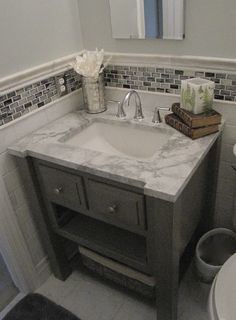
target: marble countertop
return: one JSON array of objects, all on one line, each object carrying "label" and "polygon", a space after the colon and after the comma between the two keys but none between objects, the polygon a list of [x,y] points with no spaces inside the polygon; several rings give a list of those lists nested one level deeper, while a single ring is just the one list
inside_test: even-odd
[{"label": "marble countertop", "polygon": [[[29,156],[93,174],[116,181],[143,188],[145,194],[151,196],[165,200],[175,202],[178,197],[218,137],[220,132],[196,140],[192,140],[165,124],[154,125],[151,120],[153,115],[153,109],[145,108],[144,110],[145,119],[138,124],[144,126],[155,127],[159,130],[168,130],[171,134],[170,138],[152,158],[147,161],[111,155],[100,152],[65,144],[61,142],[66,137],[70,136],[87,126],[94,121],[111,121],[125,122],[135,126],[137,123],[133,118],[134,108],[126,108],[127,114],[127,120],[120,120],[115,117],[117,106],[109,106],[108,111],[96,115],[88,114],[83,110],[70,113],[63,117],[47,125],[27,136],[8,148],[10,154],[19,157],[25,157]],[[137,147],[141,147],[138,142],[137,140]]]}]

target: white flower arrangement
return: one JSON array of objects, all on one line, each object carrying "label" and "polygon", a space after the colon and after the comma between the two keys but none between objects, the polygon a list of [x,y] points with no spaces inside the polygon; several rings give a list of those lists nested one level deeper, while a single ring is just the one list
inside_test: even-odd
[{"label": "white flower arrangement", "polygon": [[76,57],[76,61],[73,63],[71,65],[76,72],[81,75],[85,77],[89,77],[93,78],[98,79],[99,75],[103,72],[104,69],[108,64],[112,57],[108,57],[105,62],[104,51],[103,49],[99,51],[97,48],[95,51],[85,51],[81,57],[80,55]]}]

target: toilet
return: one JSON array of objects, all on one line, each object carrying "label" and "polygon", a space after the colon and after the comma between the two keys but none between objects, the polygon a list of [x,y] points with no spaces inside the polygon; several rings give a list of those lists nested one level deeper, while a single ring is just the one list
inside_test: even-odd
[{"label": "toilet", "polygon": [[232,255],[222,267],[214,281],[210,291],[208,304],[209,318],[211,320],[236,320],[236,254]]},{"label": "toilet", "polygon": [[[211,320],[236,320],[236,253],[230,257],[224,264],[221,269],[218,273],[212,285],[211,290],[209,296],[208,306],[209,318]],[[236,230],[236,214],[233,214],[233,220],[234,230]],[[233,149],[234,154],[236,157],[236,144]],[[235,202],[235,210],[236,208],[236,200]]]}]

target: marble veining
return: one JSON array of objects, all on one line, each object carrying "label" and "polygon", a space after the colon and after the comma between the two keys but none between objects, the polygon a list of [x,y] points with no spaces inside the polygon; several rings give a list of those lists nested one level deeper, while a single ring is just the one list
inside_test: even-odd
[{"label": "marble veining", "polygon": [[[24,157],[31,156],[39,159],[48,161],[71,168],[76,170],[80,170],[106,178],[120,182],[143,188],[145,194],[165,200],[174,202],[188,182],[221,132],[219,132],[194,141],[163,123],[158,125],[158,130],[167,130],[172,133],[169,139],[152,158],[146,161],[111,155],[104,153],[62,143],[67,137],[73,135],[87,126],[94,121],[113,121],[126,122],[133,126],[138,125],[152,127],[156,131],[156,126],[151,121],[153,113],[153,108],[144,108],[145,119],[141,122],[133,121],[133,108],[126,108],[127,120],[120,120],[115,117],[117,106],[108,106],[108,111],[96,115],[88,114],[83,110],[70,113],[63,117],[36,131],[22,139],[12,146],[8,148],[10,154],[20,157]],[[141,147],[140,146],[137,140],[137,147]]]}]

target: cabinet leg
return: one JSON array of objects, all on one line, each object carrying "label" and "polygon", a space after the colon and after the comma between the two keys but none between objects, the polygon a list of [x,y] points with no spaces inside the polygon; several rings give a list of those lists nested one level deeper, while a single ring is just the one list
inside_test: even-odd
[{"label": "cabinet leg", "polygon": [[49,239],[50,242],[45,243],[44,241],[46,248],[47,246],[47,252],[50,257],[50,265],[53,273],[56,278],[63,281],[70,275],[72,271],[69,263],[65,254],[65,252],[63,246],[63,242],[62,238],[58,236],[53,232],[49,232],[48,236],[49,236],[50,241]]},{"label": "cabinet leg", "polygon": [[64,251],[63,245],[62,238],[57,235],[53,230],[51,226],[45,205],[41,195],[39,184],[36,178],[36,172],[31,159],[19,159],[18,162],[27,193],[28,197],[29,205],[32,211],[35,222],[38,227],[41,238],[42,243],[47,254],[48,255],[51,268],[55,277],[61,280],[65,280],[69,276],[71,272],[71,268]]},{"label": "cabinet leg", "polygon": [[173,221],[173,204],[165,201],[148,198],[147,204],[148,224],[148,236],[147,240],[148,258],[151,269],[156,281],[156,294],[157,316],[157,320],[177,320],[178,283],[179,275],[179,256],[175,241]]},{"label": "cabinet leg", "polygon": [[157,320],[177,320],[177,314],[178,292],[178,267],[174,266],[170,264],[166,264],[165,269],[161,273],[159,269],[159,275],[156,279],[157,283],[156,290],[156,296],[157,316]]}]

